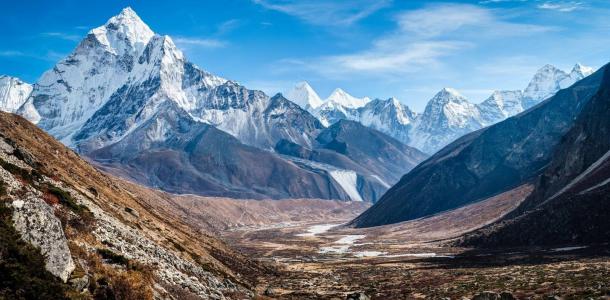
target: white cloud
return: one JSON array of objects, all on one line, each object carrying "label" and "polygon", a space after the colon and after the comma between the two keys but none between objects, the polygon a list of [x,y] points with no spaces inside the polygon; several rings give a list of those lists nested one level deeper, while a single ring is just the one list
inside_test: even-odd
[{"label": "white cloud", "polygon": [[551,10],[562,12],[570,12],[574,11],[583,7],[583,4],[580,2],[546,2],[539,5],[538,4],[538,8],[542,9]]},{"label": "white cloud", "polygon": [[253,2],[271,10],[282,12],[299,18],[309,23],[317,25],[326,25],[337,26],[350,25],[360,20],[389,5],[392,0],[363,0],[341,1],[315,0],[302,1],[296,0],[252,0]]},{"label": "white cloud", "polygon": [[[420,41],[403,44],[397,43],[400,41],[391,39],[380,41],[377,46],[369,50],[353,54],[325,57],[320,65],[323,71],[329,74],[338,73],[362,71],[366,72],[399,73],[409,73],[419,71],[425,68],[430,68],[439,64],[438,58],[449,55],[458,50],[469,46],[467,43],[455,41]],[[393,46],[389,46],[394,42],[398,42]]]},{"label": "white cloud", "polygon": [[479,6],[463,4],[444,4],[440,5],[432,5],[425,8],[407,12],[398,16],[397,19],[401,31],[423,37],[435,37],[446,34],[452,34],[459,31],[461,35],[492,36],[505,36],[528,35],[553,30],[553,28],[544,26],[509,22],[504,20],[492,10]]},{"label": "white cloud", "polygon": [[4,50],[0,51],[0,57],[15,57],[26,56],[26,54],[20,51],[8,50]]},{"label": "white cloud", "polygon": [[83,37],[79,35],[71,34],[60,32],[46,32],[40,34],[45,37],[56,38],[64,40],[72,41],[76,42],[80,41]]},{"label": "white cloud", "polygon": [[192,46],[204,48],[221,48],[226,46],[226,42],[220,40],[214,39],[195,38],[187,37],[177,37],[172,40],[178,45],[185,46]]}]

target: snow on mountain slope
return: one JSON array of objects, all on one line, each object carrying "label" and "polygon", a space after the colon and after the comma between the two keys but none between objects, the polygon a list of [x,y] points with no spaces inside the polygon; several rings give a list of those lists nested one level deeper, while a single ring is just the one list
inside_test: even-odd
[{"label": "snow on mountain slope", "polygon": [[560,83],[560,88],[564,89],[570,86],[576,82],[590,75],[594,72],[594,69],[590,67],[584,66],[579,63],[577,63],[573,68],[566,78],[563,79]]},{"label": "snow on mountain slope", "polygon": [[428,103],[422,115],[418,118],[414,127],[410,133],[411,143],[410,145],[427,153],[433,153],[437,150],[463,135],[483,127],[479,109],[476,105],[471,103],[463,96],[453,89],[449,88],[444,88],[433,97]]},{"label": "snow on mountain slope", "polygon": [[364,125],[380,131],[408,145],[410,143],[409,134],[413,123],[417,117],[417,114],[410,110],[410,108],[403,104],[397,99],[392,97],[392,98],[386,100],[376,99],[371,101],[364,106],[358,109],[358,121]]},{"label": "snow on mountain slope", "polygon": [[297,104],[302,108],[307,110],[316,108],[322,105],[323,101],[318,95],[312,87],[306,82],[299,82],[293,89],[286,93],[286,98],[291,101]]},{"label": "snow on mountain slope", "polygon": [[[593,69],[577,63],[569,74],[551,65],[545,65],[536,73],[524,91],[519,90],[511,91],[496,90],[490,97],[479,104],[470,103],[453,89],[444,89],[446,95],[453,94],[457,100],[444,103],[437,95],[430,100],[426,108],[429,112],[418,115],[394,98],[383,100],[377,99],[369,102],[368,98],[359,99],[351,96],[341,89],[336,89],[328,99],[315,109],[309,106],[308,110],[315,116],[327,127],[341,120],[357,121],[367,126],[383,132],[410,146],[416,147],[428,153],[433,153],[462,135],[483,127],[488,126],[520,113],[555,94],[560,89],[568,87],[592,73]],[[307,95],[316,95],[312,88],[308,86],[297,86],[294,90],[307,90]],[[305,96],[298,97],[292,96],[293,101],[304,102]]]},{"label": "snow on mountain slope", "polygon": [[539,69],[524,91],[523,95],[524,97],[524,103],[526,107],[530,107],[551,96],[560,89],[560,82],[568,76],[568,74],[552,65],[546,65]]},{"label": "snow on mountain slope", "polygon": [[478,105],[480,111],[482,122],[485,126],[491,125],[512,116],[524,111],[523,104],[522,105],[523,92],[519,90],[514,91],[494,91],[490,97]]},{"label": "snow on mountain slope", "polygon": [[71,145],[69,136],[78,130],[99,108],[105,104],[113,93],[126,82],[140,80],[148,74],[139,69],[138,59],[144,50],[144,46],[148,43],[154,34],[130,8],[126,8],[118,15],[112,18],[104,25],[90,31],[86,37],[69,56],[57,63],[54,68],[44,73],[35,86],[31,96],[19,112],[59,139]]},{"label": "snow on mountain slope", "polygon": [[329,172],[332,177],[343,189],[349,196],[352,201],[362,202],[363,200],[360,195],[357,188],[357,175],[355,172],[351,171],[338,170],[334,170]]},{"label": "snow on mountain slope", "polygon": [[569,74],[551,65],[545,65],[536,73],[524,91],[523,96],[523,104],[525,109],[535,105],[540,102],[552,96],[561,89],[569,87],[576,82],[593,73],[593,69],[577,63]]},{"label": "snow on mountain slope", "polygon": [[3,75],[0,75],[0,110],[13,113],[25,102],[27,98],[30,94],[32,90],[32,85],[24,82],[17,78]]},{"label": "snow on mountain slope", "polygon": [[326,102],[332,102],[347,108],[358,108],[363,106],[371,100],[367,97],[361,98],[357,98],[349,94],[343,90],[337,87],[325,101]]},{"label": "snow on mountain slope", "polygon": [[183,54],[174,44],[170,37],[155,34],[129,7],[102,26],[92,30],[73,52],[51,70],[46,72],[35,86],[32,95],[19,112],[65,143],[82,151],[90,151],[116,142],[152,116],[160,103],[167,101],[175,102],[193,118],[212,125],[231,134],[247,144],[271,150],[279,139],[287,139],[307,146],[317,130],[322,128],[321,124],[309,113],[281,98],[272,99],[260,91],[249,90],[235,82],[212,75],[187,61]]},{"label": "snow on mountain slope", "polygon": [[[174,192],[191,192],[205,195],[268,198],[297,198],[351,199],[335,181],[330,174],[293,163],[270,151],[281,139],[311,148],[323,126],[314,116],[280,94],[270,97],[260,91],[250,90],[234,82],[212,75],[189,62],[169,37],[155,34],[128,8],[99,28],[92,30],[71,55],[61,61],[35,85],[32,95],[20,109],[22,114],[81,153],[95,160],[112,172],[152,186]],[[357,176],[358,189],[364,189],[359,199],[375,201],[385,189],[370,177]],[[173,118],[164,117],[171,111],[176,112]]]}]

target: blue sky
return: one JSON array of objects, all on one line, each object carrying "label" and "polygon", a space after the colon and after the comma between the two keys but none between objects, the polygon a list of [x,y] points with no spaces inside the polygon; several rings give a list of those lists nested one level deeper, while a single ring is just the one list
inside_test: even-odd
[{"label": "blue sky", "polygon": [[72,50],[90,29],[102,25],[125,6],[131,6],[155,32],[170,35],[191,61],[211,72],[272,94],[287,90],[298,81],[307,80],[324,98],[337,86],[354,95],[384,98],[395,96],[417,111],[422,111],[427,100],[443,87],[455,87],[474,102],[482,101],[495,89],[522,89],[537,69],[548,62],[568,71],[576,61],[597,68],[610,59],[610,3],[606,1],[487,0],[475,1],[451,1],[363,0],[341,1],[248,0],[192,1],[6,1],[0,15],[0,73],[16,76],[33,83],[39,76]]}]

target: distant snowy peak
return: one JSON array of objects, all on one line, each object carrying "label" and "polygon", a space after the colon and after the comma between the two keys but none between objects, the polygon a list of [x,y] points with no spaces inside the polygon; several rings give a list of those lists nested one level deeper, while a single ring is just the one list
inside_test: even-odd
[{"label": "distant snowy peak", "polygon": [[483,123],[479,108],[474,104],[470,102],[456,90],[451,88],[444,88],[435,95],[428,103],[423,113],[417,117],[413,129],[409,131],[409,145],[428,153],[434,153],[439,149],[465,134],[481,128]]},{"label": "distant snowy peak", "polygon": [[0,75],[0,110],[13,113],[26,101],[32,90],[32,85],[26,83],[15,77]]},{"label": "distant snowy peak", "polygon": [[306,82],[300,82],[291,90],[286,94],[286,98],[291,101],[297,104],[302,108],[308,110],[317,108],[323,104],[324,102],[310,85]]},{"label": "distant snowy peak", "polygon": [[475,104],[470,103],[467,99],[456,90],[451,88],[444,88],[434,96],[427,105],[422,117],[429,119],[430,125],[435,124],[439,124],[443,122],[447,122],[446,126],[453,127],[467,128],[474,127],[478,127],[478,124],[474,126],[472,120],[476,121],[479,117],[479,112]]},{"label": "distant snowy peak", "polygon": [[478,105],[483,123],[486,126],[490,125],[514,115],[515,115],[524,111],[522,100],[523,96],[523,92],[519,89],[514,91],[494,91],[492,95],[484,101]]},{"label": "distant snowy peak", "polygon": [[594,68],[584,66],[579,63],[577,63],[573,68],[566,78],[563,79],[560,83],[560,88],[566,88],[570,86],[580,80],[590,75],[594,72]]},{"label": "distant snowy peak", "polygon": [[349,94],[340,88],[336,88],[326,100],[326,102],[330,102],[341,105],[346,108],[358,108],[362,107],[367,104],[371,100],[368,97],[360,98],[355,97]]},{"label": "distant snowy peak", "polygon": [[523,96],[524,108],[528,108],[552,96],[561,89],[569,87],[576,82],[593,73],[593,69],[577,63],[569,74],[552,65],[546,65],[539,69],[523,92]]},{"label": "distant snowy peak", "polygon": [[118,15],[113,17],[104,25],[90,31],[89,33],[96,37],[101,44],[107,47],[107,50],[119,55],[128,50],[133,49],[139,53],[143,50],[150,40],[155,34],[139,17],[129,6],[121,11]]},{"label": "distant snowy peak", "polygon": [[539,69],[524,91],[524,97],[530,106],[551,96],[560,89],[560,82],[566,78],[568,74],[552,65],[546,65]]}]

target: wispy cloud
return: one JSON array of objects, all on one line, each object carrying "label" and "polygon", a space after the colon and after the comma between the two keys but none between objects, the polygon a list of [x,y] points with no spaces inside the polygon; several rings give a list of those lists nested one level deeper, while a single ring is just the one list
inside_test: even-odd
[{"label": "wispy cloud", "polygon": [[48,51],[44,54],[27,53],[25,52],[13,50],[0,50],[0,57],[13,58],[11,57],[20,58],[24,58],[22,57],[28,58],[46,61],[50,61],[55,62],[67,56],[68,55],[64,53],[60,53],[53,51]]},{"label": "wispy cloud", "polygon": [[66,33],[62,32],[46,32],[41,34],[43,37],[56,38],[69,41],[73,41],[77,42],[81,40],[83,37],[79,35]]},{"label": "wispy cloud", "polygon": [[253,0],[253,2],[271,10],[282,12],[299,18],[309,23],[317,25],[343,26],[350,25],[360,20],[389,5],[392,0],[363,0],[341,1],[315,0],[304,1],[294,0]]},{"label": "wispy cloud", "polygon": [[26,54],[20,51],[8,50],[0,50],[0,57],[16,57],[27,56]]},{"label": "wispy cloud", "polygon": [[456,4],[443,4],[441,5],[430,5],[420,9],[403,12],[395,15],[396,29],[374,41],[369,48],[351,53],[322,57],[310,62],[304,62],[284,60],[283,63],[296,67],[300,66],[333,78],[364,74],[377,76],[382,75],[396,76],[421,71],[425,69],[439,68],[443,66],[443,58],[457,54],[466,49],[470,49],[489,41],[504,37],[526,36],[551,31],[555,28],[529,24],[510,22],[499,16],[496,10],[487,9],[476,5]]},{"label": "wispy cloud", "polygon": [[441,5],[434,5],[421,9],[407,12],[402,14],[397,17],[398,23],[401,31],[408,34],[413,34],[423,37],[435,37],[447,34],[455,34],[458,30],[461,36],[491,36],[495,37],[504,36],[531,35],[531,34],[548,32],[554,29],[552,27],[528,24],[509,22],[504,20],[492,10],[479,6],[463,4],[445,4]]},{"label": "wispy cloud", "polygon": [[183,46],[192,46],[204,48],[221,48],[226,46],[226,42],[216,39],[195,38],[191,37],[177,37],[172,40],[177,44]]},{"label": "wispy cloud", "polygon": [[219,24],[217,29],[217,33],[215,34],[222,35],[228,33],[236,29],[242,25],[242,21],[238,19],[230,19]]},{"label": "wispy cloud", "polygon": [[543,3],[538,5],[538,8],[542,9],[551,10],[562,12],[571,12],[579,9],[583,7],[583,3],[581,2],[545,2]]}]

